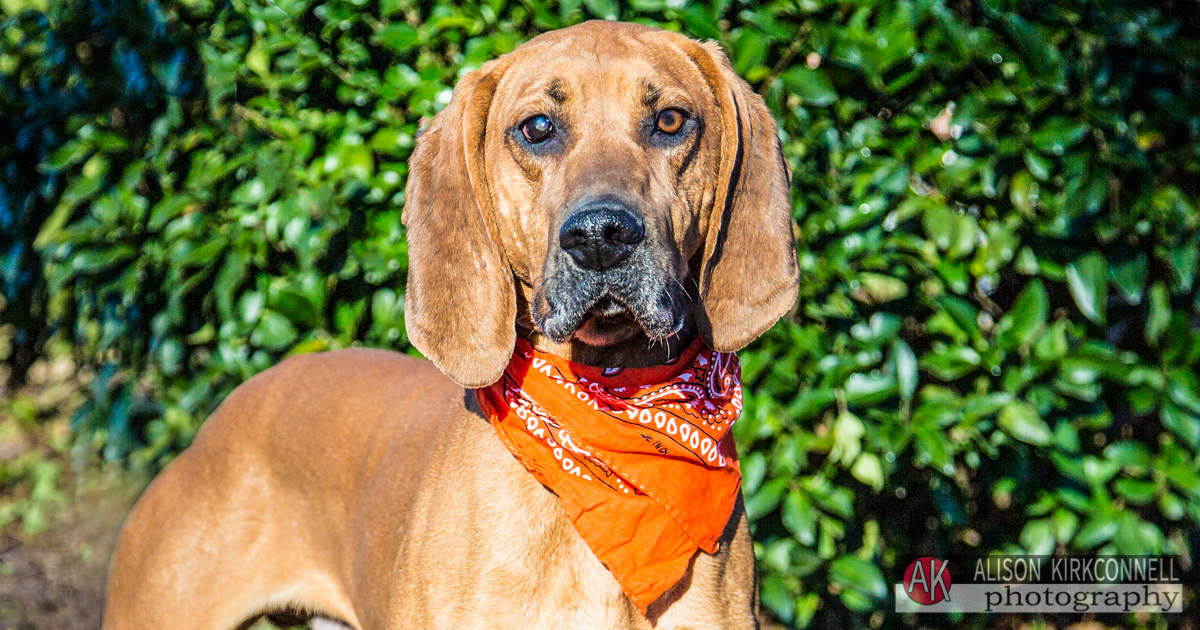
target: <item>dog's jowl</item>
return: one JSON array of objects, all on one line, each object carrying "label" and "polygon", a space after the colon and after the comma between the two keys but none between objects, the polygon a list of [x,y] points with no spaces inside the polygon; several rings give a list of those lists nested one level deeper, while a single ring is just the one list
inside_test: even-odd
[{"label": "dog's jowl", "polygon": [[758,627],[753,555],[740,492],[740,472],[730,431],[743,400],[735,352],[773,324],[795,300],[797,276],[788,197],[788,175],[770,113],[715,45],[639,25],[593,22],[542,35],[460,79],[450,103],[421,134],[411,161],[404,219],[408,228],[410,269],[404,308],[409,337],[430,362],[378,350],[349,350],[294,357],[243,384],[223,402],[188,449],[147,489],[125,526],[109,573],[105,629],[234,629],[263,614],[312,615],[315,627],[438,629],[748,629]]}]

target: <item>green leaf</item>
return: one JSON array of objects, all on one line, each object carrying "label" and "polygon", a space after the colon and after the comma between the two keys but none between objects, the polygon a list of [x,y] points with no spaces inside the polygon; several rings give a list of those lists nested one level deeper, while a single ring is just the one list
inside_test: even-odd
[{"label": "green leaf", "polygon": [[1015,208],[1024,215],[1032,217],[1036,208],[1038,197],[1038,184],[1032,179],[1027,171],[1021,171],[1014,175],[1009,187],[1010,200]]},{"label": "green leaf", "polygon": [[1066,274],[1069,290],[1081,313],[1090,320],[1103,326],[1106,318],[1107,290],[1106,264],[1103,255],[1099,252],[1094,251],[1067,265]]},{"label": "green leaf", "polygon": [[130,245],[122,244],[118,246],[96,250],[80,252],[72,258],[71,265],[74,270],[83,273],[96,273],[117,265],[129,263],[136,253]]},{"label": "green leaf", "polygon": [[1054,443],[1060,450],[1076,453],[1080,451],[1081,444],[1078,432],[1070,422],[1060,421],[1054,428]]},{"label": "green leaf", "polygon": [[868,272],[864,272],[857,275],[861,285],[861,291],[855,293],[856,299],[875,304],[889,302],[906,296],[908,292],[908,284],[899,279],[886,275]]},{"label": "green leaf", "polygon": [[919,380],[918,363],[916,356],[909,345],[901,339],[896,339],[892,345],[892,351],[898,385],[901,398],[906,401],[911,400],[917,388]]},{"label": "green leaf", "polygon": [[1185,516],[1185,509],[1182,501],[1167,489],[1158,495],[1158,507],[1162,515],[1166,518],[1173,521],[1179,521]]},{"label": "green leaf", "polygon": [[295,291],[288,289],[281,289],[275,296],[270,305],[272,309],[282,314],[294,324],[307,328],[318,328],[322,326],[324,320],[316,307],[307,297]]},{"label": "green leaf", "polygon": [[89,147],[87,143],[76,141],[72,141],[64,144],[42,160],[38,167],[39,171],[46,172],[52,172],[62,170],[79,162],[88,154]]},{"label": "green leaf", "polygon": [[1017,439],[1038,446],[1045,446],[1051,442],[1053,435],[1049,428],[1039,415],[1032,405],[1022,401],[1015,401],[1006,405],[1000,412],[998,419],[999,426],[1007,433]]},{"label": "green leaf", "polygon": [[792,489],[788,494],[784,502],[781,515],[783,524],[800,543],[806,546],[813,546],[816,541],[816,530],[819,513],[805,495],[798,490]]},{"label": "green leaf", "polygon": [[242,295],[238,302],[238,307],[243,323],[252,324],[257,322],[261,316],[265,305],[265,298],[261,292],[255,291],[250,291]]},{"label": "green leaf", "polygon": [[1167,372],[1167,392],[1171,401],[1195,414],[1200,415],[1200,377],[1195,373],[1186,369],[1174,369]]},{"label": "green leaf", "polygon": [[1148,272],[1148,264],[1146,255],[1140,251],[1135,256],[1116,263],[1109,267],[1110,277],[1119,294],[1131,305],[1137,305],[1141,303],[1144,288]]},{"label": "green leaf", "polygon": [[873,404],[889,398],[896,394],[896,381],[893,375],[885,372],[871,374],[857,373],[850,375],[844,385],[844,389],[847,404],[857,406],[867,404]]},{"label": "green leaf", "polygon": [[1190,245],[1185,245],[1168,250],[1167,262],[1172,272],[1172,278],[1176,290],[1180,292],[1186,292],[1191,290],[1194,280],[1197,261],[1200,254],[1194,244]]},{"label": "green leaf", "polygon": [[982,359],[978,352],[969,346],[953,346],[949,347],[935,347],[934,351],[923,358],[921,364],[923,368],[938,378],[947,381],[955,380],[968,374],[980,366]]},{"label": "green leaf", "polygon": [[833,485],[821,475],[803,479],[802,486],[822,509],[844,519],[848,519],[852,517],[854,510],[854,494],[846,488]]},{"label": "green leaf", "polygon": [[950,248],[953,241],[957,222],[957,216],[947,208],[941,205],[933,205],[926,208],[922,216],[922,225],[926,233],[935,245],[942,250],[946,250]]},{"label": "green leaf", "polygon": [[1039,337],[1034,347],[1034,353],[1037,358],[1047,362],[1059,359],[1065,356],[1069,349],[1067,338],[1067,323],[1066,319],[1057,321]]},{"label": "green leaf", "polygon": [[1067,509],[1060,509],[1056,510],[1052,516],[1057,531],[1056,536],[1056,541],[1061,544],[1067,544],[1072,540],[1078,530],[1080,521],[1079,517],[1073,512]]},{"label": "green leaf", "polygon": [[1089,483],[1095,486],[1100,486],[1105,484],[1115,476],[1122,466],[1117,462],[1092,456],[1086,456],[1082,458],[1082,466],[1084,477]]},{"label": "green leaf", "polygon": [[1151,454],[1148,448],[1141,443],[1128,440],[1122,440],[1111,444],[1104,451],[1105,458],[1118,463],[1128,471],[1137,475],[1151,466]]},{"label": "green leaf", "polygon": [[971,340],[981,339],[981,332],[977,322],[979,309],[968,301],[954,296],[943,296],[936,299],[936,304],[950,316],[963,332],[967,333]]},{"label": "green leaf", "polygon": [[795,623],[796,627],[803,628],[808,627],[820,604],[820,597],[815,593],[807,593],[796,599],[796,603],[795,608],[796,612]]},{"label": "green leaf", "polygon": [[871,486],[877,493],[882,489],[884,480],[882,467],[878,457],[872,453],[862,453],[857,459],[851,469],[851,473],[856,479],[865,484]]},{"label": "green leaf", "polygon": [[1113,485],[1117,493],[1131,503],[1137,505],[1148,505],[1156,498],[1156,485],[1150,481],[1139,480],[1127,478],[1123,478],[1115,481]]},{"label": "green leaf", "polygon": [[741,465],[743,480],[743,494],[750,495],[754,494],[765,477],[767,468],[766,459],[765,455],[761,452],[754,452],[741,459]]},{"label": "green leaf", "polygon": [[1163,284],[1159,282],[1152,285],[1149,294],[1149,314],[1145,326],[1145,338],[1150,344],[1155,344],[1167,328],[1171,315],[1171,307],[1167,290]]},{"label": "green leaf", "polygon": [[419,31],[409,24],[402,22],[394,22],[389,24],[372,36],[372,40],[388,48],[398,52],[404,52],[420,46],[422,42]]},{"label": "green leaf", "polygon": [[928,464],[940,471],[944,471],[948,468],[953,468],[953,446],[943,431],[934,426],[920,425],[914,431],[914,443],[918,456],[918,461]]},{"label": "green leaf", "polygon": [[270,77],[270,55],[266,48],[261,41],[256,41],[250,50],[246,53],[245,63],[246,67],[260,76],[266,78]]},{"label": "green leaf", "polygon": [[778,505],[790,481],[788,477],[772,479],[764,484],[758,491],[746,498],[746,508],[748,519],[752,522],[773,511]]},{"label": "green leaf", "polygon": [[852,589],[877,600],[881,600],[887,597],[888,592],[886,584],[880,571],[873,563],[861,559],[855,556],[848,555],[837,558],[830,566],[830,581],[847,589]]},{"label": "green leaf", "polygon": [[868,322],[860,322],[851,327],[850,332],[855,339],[867,344],[876,344],[892,339],[901,328],[902,322],[900,318],[892,314],[883,312],[877,312],[872,315]]},{"label": "green leaf", "polygon": [[1037,179],[1043,181],[1049,180],[1053,169],[1053,163],[1045,157],[1031,151],[1027,151],[1024,155],[1024,161],[1030,173]]},{"label": "green leaf", "polygon": [[1011,346],[1027,346],[1037,339],[1037,335],[1044,325],[1049,315],[1049,300],[1048,295],[1040,279],[1034,279],[1027,284],[1006,316],[1011,322],[1008,328],[1007,338],[1012,340]]},{"label": "green leaf", "polygon": [[1060,116],[1051,118],[1033,135],[1032,140],[1034,144],[1039,150],[1053,155],[1060,156],[1086,136],[1091,127],[1085,122]]},{"label": "green leaf", "polygon": [[994,394],[974,395],[967,398],[961,410],[963,422],[973,424],[997,412],[1014,399],[1012,394],[1005,392],[999,392]]},{"label": "green leaf", "polygon": [[1176,434],[1186,444],[1194,450],[1200,450],[1200,419],[1178,406],[1167,402],[1159,409],[1160,419],[1164,427]]},{"label": "green leaf", "polygon": [[1145,522],[1134,513],[1127,511],[1120,514],[1118,531],[1113,540],[1120,552],[1127,555],[1148,555],[1160,552],[1163,538],[1161,531],[1153,524]]},{"label": "green leaf", "polygon": [[1028,521],[1022,530],[1020,537],[1021,545],[1029,555],[1048,555],[1053,552],[1055,546],[1057,526],[1051,518]]},{"label": "green leaf", "polygon": [[864,426],[859,418],[850,412],[845,412],[838,415],[833,429],[834,445],[830,453],[830,459],[841,462],[842,466],[850,466],[857,457],[861,451],[861,439],[865,432]]},{"label": "green leaf", "polygon": [[828,106],[834,103],[838,96],[831,83],[822,72],[797,65],[786,72],[781,77],[786,90],[800,97],[802,104],[819,108]]},{"label": "green leaf", "polygon": [[1076,189],[1072,190],[1070,183],[1064,193],[1067,197],[1064,204],[1064,211],[1071,215],[1093,215],[1102,209],[1109,193],[1107,176],[1101,175],[1094,175]]},{"label": "green leaf", "polygon": [[251,342],[259,346],[274,350],[282,349],[294,342],[298,334],[296,329],[288,319],[276,312],[268,309],[263,311],[262,315],[251,336]]},{"label": "green leaf", "polygon": [[795,611],[793,597],[780,574],[776,573],[770,573],[762,580],[759,590],[760,601],[776,616],[786,624],[792,620]]},{"label": "green leaf", "polygon": [[600,19],[609,20],[617,20],[620,16],[619,10],[617,4],[614,0],[584,0],[584,3],[592,14]]},{"label": "green leaf", "polygon": [[374,172],[374,158],[370,150],[366,146],[345,144],[336,152],[336,157],[339,171],[355,179],[368,181]]},{"label": "green leaf", "polygon": [[1062,57],[1050,43],[1037,26],[1028,22],[1014,14],[1004,14],[1001,23],[1007,28],[1023,58],[1037,74],[1045,80],[1054,80],[1059,72],[1062,62]]},{"label": "green leaf", "polygon": [[1112,517],[1106,514],[1095,514],[1087,521],[1076,535],[1074,545],[1079,548],[1086,550],[1091,549],[1111,539],[1117,532],[1119,525]]}]

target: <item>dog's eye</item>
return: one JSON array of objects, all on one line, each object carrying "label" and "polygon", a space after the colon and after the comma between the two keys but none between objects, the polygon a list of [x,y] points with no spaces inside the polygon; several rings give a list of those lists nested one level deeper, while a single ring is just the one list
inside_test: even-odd
[{"label": "dog's eye", "polygon": [[527,119],[521,123],[520,129],[525,139],[532,144],[537,144],[545,141],[555,136],[555,129],[551,120],[546,115],[536,115]]},{"label": "dog's eye", "polygon": [[656,126],[658,131],[671,135],[679,133],[682,129],[687,119],[686,114],[679,110],[671,108],[662,111],[657,115]]}]

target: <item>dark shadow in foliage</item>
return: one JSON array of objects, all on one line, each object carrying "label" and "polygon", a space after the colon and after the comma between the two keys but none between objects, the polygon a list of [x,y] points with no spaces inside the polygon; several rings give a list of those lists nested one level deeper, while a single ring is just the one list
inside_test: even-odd
[{"label": "dark shadow in foliage", "polygon": [[[191,30],[177,14],[168,16],[157,2],[134,0],[73,0],[52,3],[46,14],[29,9],[4,20],[0,27],[7,37],[0,39],[0,53],[8,60],[0,79],[0,198],[0,325],[11,325],[12,347],[6,358],[11,386],[21,383],[52,330],[44,263],[35,242],[47,219],[67,225],[89,210],[87,202],[61,206],[65,194],[78,196],[80,203],[102,194],[119,181],[127,166],[144,152],[150,123],[162,115],[172,100],[189,110],[203,99],[204,71]],[[92,130],[93,146],[66,143],[80,132],[81,122]],[[102,152],[104,163],[89,160]],[[162,191],[147,190],[151,200]]]}]

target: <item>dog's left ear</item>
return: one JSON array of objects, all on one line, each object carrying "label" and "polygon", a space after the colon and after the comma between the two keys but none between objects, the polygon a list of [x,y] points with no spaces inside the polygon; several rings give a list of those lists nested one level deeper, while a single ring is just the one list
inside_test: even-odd
[{"label": "dog's left ear", "polygon": [[704,54],[693,58],[706,77],[721,109],[720,174],[704,247],[697,314],[699,333],[709,346],[719,351],[736,351],[760,335],[790,309],[797,296],[798,273],[792,228],[788,168],[782,154],[775,121],[763,100],[734,71],[720,46],[711,41],[700,45]]},{"label": "dog's left ear", "polygon": [[421,134],[411,157],[403,220],[408,229],[409,272],[404,306],[406,327],[411,342],[452,380],[468,388],[487,386],[499,379],[511,357],[515,342],[515,295],[511,269],[489,224],[490,198],[484,178],[483,151],[486,120],[499,74],[494,63],[462,77],[454,89],[452,99]]}]

